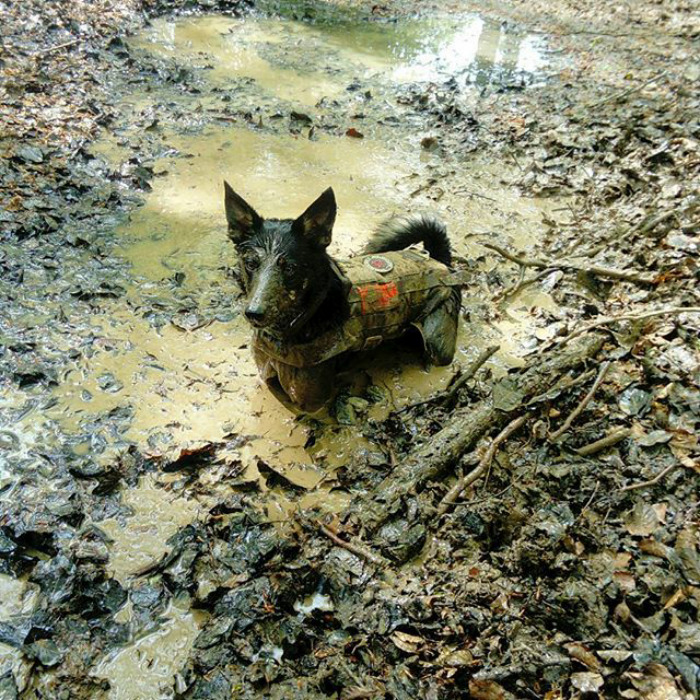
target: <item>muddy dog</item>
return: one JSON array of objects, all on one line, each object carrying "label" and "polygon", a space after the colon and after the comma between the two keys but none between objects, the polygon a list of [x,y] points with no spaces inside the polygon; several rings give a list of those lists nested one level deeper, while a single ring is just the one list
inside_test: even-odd
[{"label": "muddy dog", "polygon": [[[451,363],[455,352],[461,281],[451,269],[451,249],[444,225],[430,216],[389,221],[374,233],[362,255],[343,261],[333,259],[326,250],[331,241],[337,208],[333,189],[326,189],[297,219],[264,219],[224,181],[228,236],[238,249],[241,280],[246,297],[245,315],[254,329],[253,352],[261,376],[271,387],[276,380],[288,399],[303,410],[316,411],[332,398],[338,366],[349,352],[365,351],[414,327],[420,331],[428,360],[437,366]],[[428,255],[406,247],[422,242]]]}]

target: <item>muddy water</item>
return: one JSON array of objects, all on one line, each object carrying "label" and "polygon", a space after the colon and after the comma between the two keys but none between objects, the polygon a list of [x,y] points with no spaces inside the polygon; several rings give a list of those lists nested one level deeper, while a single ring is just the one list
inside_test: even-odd
[{"label": "muddy water", "polygon": [[[390,25],[345,22],[309,24],[284,20],[253,19],[243,22],[217,16],[175,21],[160,20],[132,42],[135,48],[162,57],[174,57],[200,75],[202,88],[196,95],[160,88],[127,97],[124,112],[158,114],[158,102],[170,101],[195,115],[188,129],[164,119],[153,132],[163,155],[153,163],[156,175],[144,204],[121,230],[122,256],[132,264],[137,279],[124,298],[104,304],[103,313],[93,324],[94,345],[58,387],[48,417],[69,434],[84,431],[98,415],[127,408],[132,418],[120,433],[110,437],[100,459],[108,460],[130,443],[149,455],[173,457],[207,442],[222,442],[221,463],[199,475],[206,492],[196,495],[178,486],[177,477],[150,476],[122,494],[123,514],[97,523],[111,539],[109,569],[123,584],[167,550],[166,539],[205,510],[207,502],[241,482],[260,485],[260,504],[274,521],[283,521],[291,508],[315,505],[336,512],[348,502],[348,495],[330,490],[332,472],[358,452],[370,450],[352,426],[339,426],[333,418],[321,413],[315,444],[308,448],[309,422],[282,406],[259,381],[249,350],[249,329],[239,315],[240,300],[229,269],[235,266],[234,250],[225,235],[221,182],[225,178],[265,216],[297,216],[325,187],[334,186],[340,209],[331,253],[342,258],[359,250],[375,224],[390,214],[432,209],[447,221],[457,254],[470,258],[484,252],[473,237],[495,229],[508,234],[514,246],[527,248],[544,215],[554,219],[559,204],[520,198],[515,188],[502,184],[516,177],[506,165],[486,161],[468,170],[445,172],[439,152],[429,153],[420,148],[421,134],[375,120],[352,120],[359,108],[347,90],[357,76],[373,77],[372,109],[395,117],[388,98],[397,83],[414,83],[452,76],[463,85],[483,85],[499,77],[534,83],[545,60],[540,39],[508,32],[477,17],[446,20],[412,20]],[[161,628],[101,662],[92,672],[111,681],[113,698],[161,697],[159,688],[170,687],[200,622],[183,604],[170,609]],[[454,374],[455,366],[427,371],[416,353],[394,347],[357,361],[352,392],[374,386],[382,399],[366,408],[373,419],[442,388]],[[520,362],[538,310],[551,304],[546,294],[525,293],[505,309],[504,320],[489,326],[464,321],[455,362],[464,364],[495,339],[503,349],[491,362],[496,373]],[[199,115],[234,91],[267,109],[252,125],[235,118],[230,123],[191,128]],[[287,128],[290,110],[313,112],[318,102],[336,100],[338,128]],[[257,465],[262,460],[307,491],[297,498],[267,491]],[[130,157],[120,138],[109,134],[93,151],[117,165]],[[172,305],[172,297],[182,298],[182,308],[167,323],[158,322],[157,308]],[[483,302],[483,291],[466,293],[466,307]],[[365,134],[362,140],[343,135],[350,124]]]},{"label": "muddy water", "polygon": [[405,19],[398,23],[353,22],[339,18],[313,23],[261,19],[244,21],[213,17],[175,22],[164,20],[157,21],[134,44],[162,56],[176,56],[208,71],[207,80],[218,87],[228,87],[236,79],[253,80],[260,89],[274,94],[279,99],[311,105],[339,94],[345,89],[343,77],[354,73],[393,82],[429,81],[448,76],[463,84],[472,83],[483,85],[497,78],[518,76],[528,83],[536,81],[545,62],[543,38],[507,30],[478,16],[456,19]]},{"label": "muddy water", "polygon": [[180,605],[172,604],[163,616],[164,620],[157,630],[142,637],[135,642],[102,660],[92,671],[92,675],[109,680],[112,686],[110,697],[116,700],[142,700],[148,698],[172,697],[172,686],[178,683],[174,673],[185,663],[192,644],[197,635],[199,628],[206,619],[202,614],[190,610],[185,600]]}]

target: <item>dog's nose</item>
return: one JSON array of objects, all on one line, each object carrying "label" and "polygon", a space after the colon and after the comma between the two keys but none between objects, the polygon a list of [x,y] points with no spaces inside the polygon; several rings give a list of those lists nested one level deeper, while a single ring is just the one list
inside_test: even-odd
[{"label": "dog's nose", "polygon": [[249,307],[245,309],[245,314],[248,320],[254,325],[261,325],[263,321],[264,317],[264,311],[258,307],[253,308]]}]

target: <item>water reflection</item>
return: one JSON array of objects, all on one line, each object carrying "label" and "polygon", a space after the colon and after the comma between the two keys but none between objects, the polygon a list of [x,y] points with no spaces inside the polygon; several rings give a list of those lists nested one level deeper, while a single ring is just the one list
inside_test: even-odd
[{"label": "water reflection", "polygon": [[411,19],[396,23],[339,22],[318,24],[264,19],[241,21],[220,17],[181,21],[159,20],[134,44],[163,55],[175,55],[207,70],[208,79],[222,86],[230,86],[235,79],[250,78],[263,89],[281,99],[313,104],[323,97],[334,97],[345,88],[332,78],[340,71],[401,83],[455,80],[463,86],[510,83],[531,84],[537,79],[545,64],[545,47],[542,37],[520,33],[507,26],[489,22],[477,16],[470,16],[459,20]]}]

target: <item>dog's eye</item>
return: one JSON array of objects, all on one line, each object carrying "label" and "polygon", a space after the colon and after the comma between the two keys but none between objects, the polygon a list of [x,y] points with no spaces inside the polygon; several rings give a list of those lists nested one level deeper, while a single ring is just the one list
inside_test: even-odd
[{"label": "dog's eye", "polygon": [[244,264],[247,270],[254,270],[258,268],[260,264],[260,261],[258,257],[253,255],[248,256],[244,257]]}]

